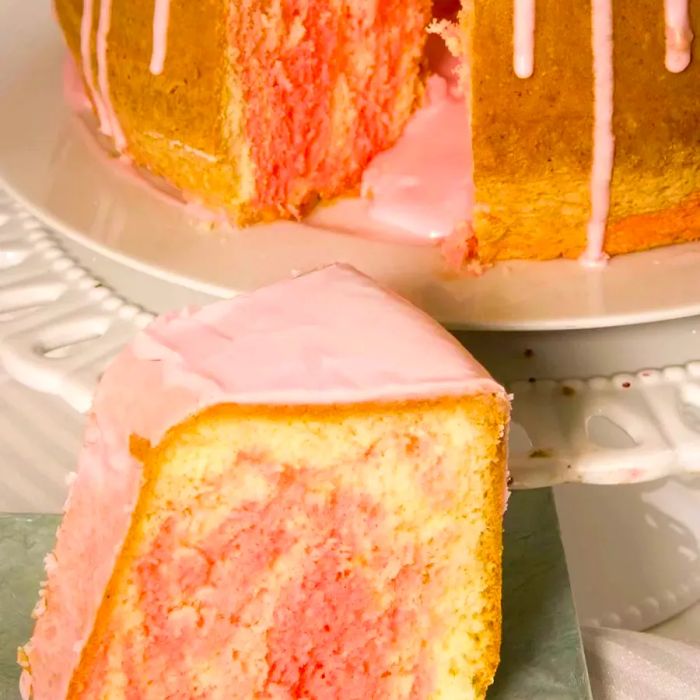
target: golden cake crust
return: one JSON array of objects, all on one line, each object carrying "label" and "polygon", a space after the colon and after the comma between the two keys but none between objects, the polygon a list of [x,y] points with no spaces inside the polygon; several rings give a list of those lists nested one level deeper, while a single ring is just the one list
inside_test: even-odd
[{"label": "golden cake crust", "polygon": [[[184,0],[172,0],[170,9],[173,29],[169,34],[168,70],[162,76],[153,76],[148,69],[152,46],[153,3],[113,0],[108,44],[110,91],[112,103],[128,142],[128,152],[135,164],[145,166],[154,174],[163,177],[178,189],[208,201],[211,206],[221,207],[236,199],[240,181],[245,175],[245,159],[233,149],[224,119],[225,105],[229,102],[225,32],[228,2],[224,0],[205,0],[195,3]],[[80,36],[83,0],[55,0],[56,14],[76,64],[81,67]],[[98,19],[97,2],[93,10],[92,63],[95,76],[98,70],[95,47]]]},{"label": "golden cake crust", "polygon": [[[461,24],[469,37],[473,79],[471,100],[476,198],[474,225],[480,258],[485,262],[513,258],[579,257],[586,245],[586,226],[590,213],[590,184],[593,143],[593,111],[594,99],[590,1],[567,0],[537,5],[534,75],[524,80],[514,75],[512,32],[502,29],[513,25],[513,3],[490,0],[475,0],[465,3]],[[666,71],[663,4],[650,0],[613,2],[615,83],[613,127],[616,145],[606,252],[616,254],[700,238],[700,110],[697,97],[700,92],[700,61],[695,58],[682,74]],[[690,0],[694,34],[700,35],[700,1]]]}]

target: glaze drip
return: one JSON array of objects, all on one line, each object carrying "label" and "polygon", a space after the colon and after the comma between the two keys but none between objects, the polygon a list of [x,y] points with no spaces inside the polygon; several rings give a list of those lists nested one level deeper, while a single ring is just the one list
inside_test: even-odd
[{"label": "glaze drip", "polygon": [[524,79],[532,76],[534,69],[534,40],[536,15],[535,0],[515,0],[514,9],[514,19],[513,42],[514,47],[513,60],[514,71],[517,76]]},{"label": "glaze drip", "polygon": [[170,0],[155,0],[153,24],[153,38],[152,53],[150,65],[150,72],[154,75],[159,75],[163,72],[165,60],[167,55],[167,40],[170,12]]},{"label": "glaze drip", "polygon": [[95,81],[92,58],[92,32],[94,9],[94,4],[93,0],[84,0],[81,20],[80,39],[81,60],[83,73],[90,96],[94,103],[100,126],[100,130],[106,134],[109,128],[108,119],[103,102]]},{"label": "glaze drip", "polygon": [[690,26],[688,0],[664,0],[664,7],[666,44],[665,65],[668,72],[679,73],[685,70],[691,61],[691,49],[693,38],[693,34]]},{"label": "glaze drip", "polygon": [[446,78],[434,74],[427,81],[427,104],[412,117],[399,141],[391,148],[377,156],[365,171],[362,182],[362,193],[369,201],[370,216],[376,221],[402,229],[406,242],[419,243],[433,242],[448,237],[463,223],[471,219],[473,207],[472,157],[470,140],[467,131],[468,115],[465,97],[454,94]]},{"label": "glaze drip", "polygon": [[116,149],[120,154],[124,154],[127,145],[125,137],[110,98],[108,67],[108,36],[111,24],[112,0],[101,0],[99,7],[98,23],[95,44],[97,71],[96,80],[93,68],[92,43],[92,32],[94,17],[94,0],[84,0],[83,4],[80,31],[80,47],[82,68],[89,94],[94,104],[98,119],[100,131],[105,135],[112,138]]},{"label": "glaze drip", "polygon": [[591,213],[587,229],[587,247],[581,258],[582,263],[593,266],[602,265],[608,257],[604,252],[605,233],[610,204],[610,188],[614,161],[615,141],[613,130],[614,90],[613,51],[613,19],[612,0],[592,0],[592,30],[594,73],[594,122],[593,157],[590,187],[591,195]]}]

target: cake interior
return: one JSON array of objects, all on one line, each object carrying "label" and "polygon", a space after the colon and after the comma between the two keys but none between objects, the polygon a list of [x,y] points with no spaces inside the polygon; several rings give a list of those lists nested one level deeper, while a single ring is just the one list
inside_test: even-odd
[{"label": "cake interior", "polygon": [[296,17],[289,7],[278,12],[267,8],[263,28],[251,21],[251,9],[246,5],[231,9],[231,32],[243,60],[237,60],[236,72],[245,107],[246,134],[256,182],[257,206],[274,211],[282,201],[296,215],[315,202],[308,192],[329,199],[353,187],[372,156],[395,142],[414,107],[420,87],[417,68],[421,62],[426,18],[430,12],[430,0],[421,0],[407,4],[399,0],[384,0],[371,11],[361,4],[344,12],[329,10],[327,0],[313,0]]},{"label": "cake interior", "polygon": [[275,407],[215,406],[174,427],[156,447],[133,435],[132,452],[144,463],[143,486],[131,525],[68,696],[81,699],[244,698],[336,697],[340,687],[346,700],[373,698],[482,698],[495,673],[500,639],[500,556],[505,474],[503,436],[508,410],[502,397],[485,396],[336,407]]},{"label": "cake interior", "polygon": [[474,206],[473,160],[468,108],[468,70],[466,66],[466,51],[458,35],[457,26],[460,2],[444,1],[432,5],[432,21],[426,31],[423,64],[427,77],[421,108],[413,114],[396,144],[376,156],[363,173],[362,193],[369,202],[370,220],[386,226],[385,237],[406,242],[422,244],[447,238],[455,234],[463,241],[471,236],[468,230]]}]

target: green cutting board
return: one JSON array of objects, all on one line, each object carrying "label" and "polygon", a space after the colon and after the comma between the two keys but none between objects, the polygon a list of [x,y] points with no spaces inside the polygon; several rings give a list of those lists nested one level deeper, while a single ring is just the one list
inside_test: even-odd
[{"label": "green cutting board", "polygon": [[[505,518],[504,571],[504,610],[502,660],[495,683],[488,695],[489,700],[590,700],[591,696],[552,495],[549,489],[513,493]],[[36,600],[39,583],[43,575],[43,557],[52,548],[58,517],[51,515],[28,516],[0,515],[0,700],[16,700],[20,697],[17,688],[19,670],[15,662],[17,647],[28,639],[31,631],[30,613]]]}]

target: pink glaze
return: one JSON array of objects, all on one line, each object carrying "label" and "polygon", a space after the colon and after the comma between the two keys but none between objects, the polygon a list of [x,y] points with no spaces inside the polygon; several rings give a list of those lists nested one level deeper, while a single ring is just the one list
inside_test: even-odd
[{"label": "pink glaze", "polygon": [[228,226],[230,222],[225,212],[206,205],[197,197],[186,193],[182,193],[184,200],[184,210],[187,216],[196,221],[205,225],[221,227]]},{"label": "pink glaze", "polygon": [[67,54],[64,61],[63,82],[64,98],[71,109],[79,113],[89,111],[91,103],[85,92],[85,84],[75,63],[71,55]]},{"label": "pink glaze", "polygon": [[155,0],[153,24],[153,36],[152,55],[150,63],[150,72],[155,75],[159,75],[163,72],[167,51],[167,41],[170,13],[170,0]]},{"label": "pink glaze", "polygon": [[685,70],[691,61],[691,50],[693,35],[690,24],[688,0],[664,0],[666,46],[665,65],[668,71],[675,73],[679,73]]},{"label": "pink glaze", "polygon": [[456,94],[443,77],[434,74],[428,80],[426,105],[413,116],[396,145],[375,158],[364,173],[362,181],[362,194],[370,200],[370,216],[377,221],[403,229],[417,241],[432,241],[446,238],[462,223],[471,219],[474,198],[471,144],[468,128],[468,115],[465,97]]},{"label": "pink glaze", "polygon": [[587,230],[587,247],[581,258],[583,265],[598,266],[604,263],[607,257],[604,251],[605,233],[610,203],[610,189],[614,162],[615,142],[613,129],[614,91],[613,53],[613,23],[612,0],[593,0],[592,5],[593,58],[594,62],[594,141],[591,181],[591,213]]},{"label": "pink glaze", "polygon": [[48,573],[45,613],[38,618],[33,638],[25,648],[31,672],[23,672],[24,698],[31,684],[34,700],[59,700],[64,697],[125,537],[140,488],[141,465],[129,452],[129,437],[136,434],[156,445],[169,428],[202,408],[224,402],[284,404],[310,404],[419,398],[480,393],[506,393],[453,337],[422,312],[348,266],[336,265],[201,309],[191,309],[160,317],[113,361],[101,379],[88,420],[76,478],[71,490],[54,552],[56,564]]},{"label": "pink glaze", "polygon": [[112,0],[101,0],[96,41],[96,47],[98,71],[98,84],[104,113],[100,118],[100,126],[102,133],[112,138],[117,152],[122,154],[126,151],[127,142],[111,100],[108,70],[108,38],[111,22],[111,16]]},{"label": "pink glaze", "polygon": [[82,70],[85,81],[96,110],[101,129],[104,133],[108,133],[109,127],[107,112],[101,95],[96,85],[92,57],[92,37],[93,15],[94,0],[84,0],[81,21],[80,43],[82,64]]},{"label": "pink glaze", "polygon": [[348,266],[336,265],[201,309],[161,319],[137,337],[130,347],[136,361],[161,362],[165,384],[196,391],[201,404],[192,410],[214,403],[208,396],[240,403],[285,404],[347,403],[498,391],[498,386],[450,334],[436,326],[432,319]]},{"label": "pink glaze", "polygon": [[513,42],[514,46],[513,61],[514,73],[521,78],[528,78],[532,76],[534,68],[534,42],[536,10],[535,5],[535,0],[514,0],[514,21]]}]

